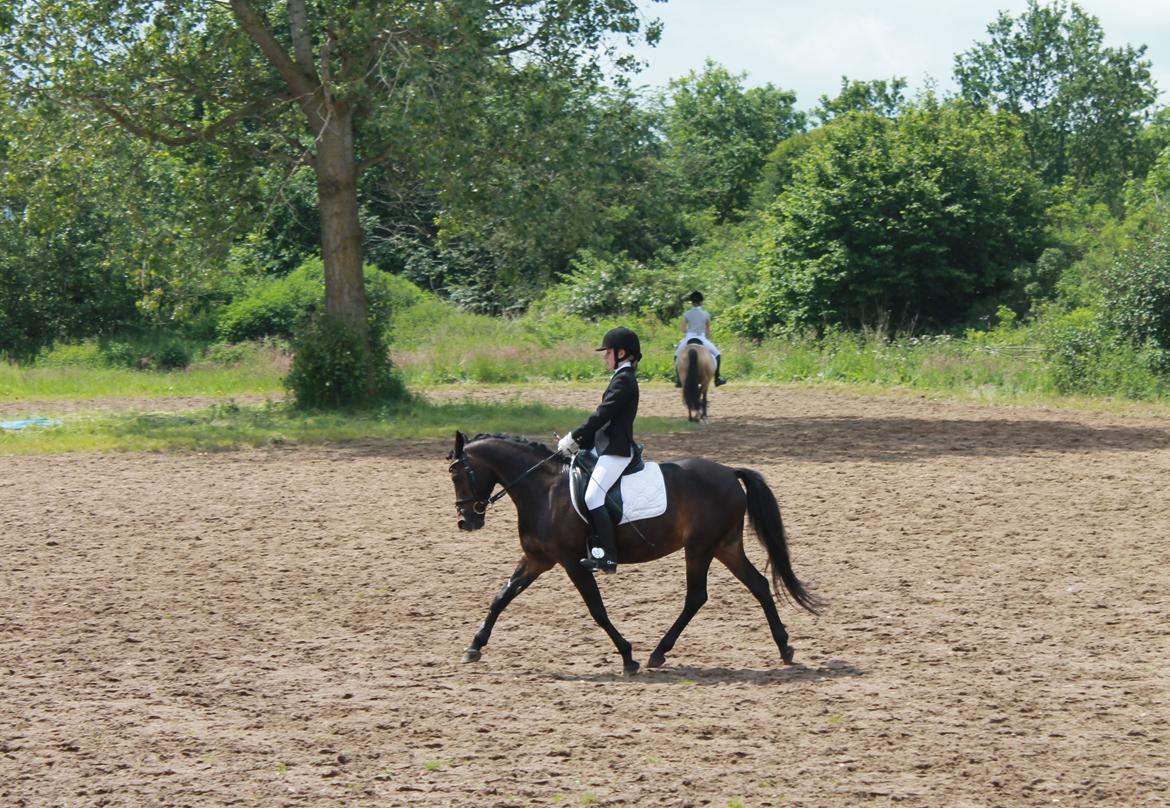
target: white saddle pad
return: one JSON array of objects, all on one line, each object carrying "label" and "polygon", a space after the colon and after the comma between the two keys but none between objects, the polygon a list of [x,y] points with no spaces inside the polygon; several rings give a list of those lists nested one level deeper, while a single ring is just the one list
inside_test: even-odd
[{"label": "white saddle pad", "polygon": [[[621,524],[663,515],[667,508],[667,498],[664,479],[659,463],[645,461],[643,470],[620,478],[623,512]],[[574,509],[583,520],[588,522],[582,503],[577,501],[576,493],[572,492]]]}]

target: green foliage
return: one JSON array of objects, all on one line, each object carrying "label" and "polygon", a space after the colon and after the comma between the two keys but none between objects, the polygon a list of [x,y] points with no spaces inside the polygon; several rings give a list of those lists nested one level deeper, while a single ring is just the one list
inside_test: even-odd
[{"label": "green foliage", "polygon": [[[656,41],[661,27],[645,20],[635,0],[591,0],[569,3],[484,3],[479,0],[455,0],[438,4],[356,2],[193,4],[118,0],[96,4],[74,0],[48,0],[26,5],[0,29],[0,80],[24,98],[49,98],[67,107],[91,106],[103,123],[115,122],[135,137],[172,148],[176,159],[248,185],[274,165],[311,166],[315,172],[330,311],[355,318],[364,316],[362,294],[355,292],[362,272],[359,179],[364,170],[380,169],[388,197],[439,196],[436,191],[475,187],[474,163],[510,162],[501,156],[522,153],[527,166],[537,165],[540,143],[531,148],[525,127],[494,128],[491,107],[515,83],[533,77],[541,87],[598,86],[603,60],[619,75],[635,66],[617,53],[617,42]],[[139,308],[157,321],[183,310],[170,281],[199,279],[173,272],[160,274],[139,300]],[[276,226],[276,232],[289,237],[267,254],[253,242],[249,257],[269,258],[280,268],[303,255],[303,228]],[[220,203],[201,206],[189,221],[207,223],[238,206]],[[201,247],[182,219],[174,219],[174,243]],[[540,107],[541,96],[526,84],[525,99]],[[208,262],[184,261],[181,269],[205,269]],[[265,184],[270,198],[283,194],[280,185]],[[295,197],[304,178],[294,175],[290,187]],[[321,103],[287,103],[312,97]],[[164,163],[152,161],[143,166],[148,171]],[[574,186],[564,182],[563,199]]]},{"label": "green foliage", "polygon": [[250,293],[233,301],[220,312],[217,324],[217,333],[220,339],[230,342],[238,342],[269,336],[291,337],[301,321],[324,304],[324,280],[323,265],[319,259],[311,259],[284,277],[269,279],[256,283]]},{"label": "green foliage", "polygon": [[164,342],[159,348],[155,355],[155,360],[157,367],[163,370],[173,370],[187,368],[192,362],[192,351],[189,345],[178,339],[171,339]]},{"label": "green foliage", "polygon": [[1156,370],[1158,356],[1146,349],[1118,341],[1116,334],[1096,311],[1082,308],[1070,312],[1046,311],[1037,324],[1036,332],[1045,349],[1046,369],[1054,390],[1059,393],[1101,396],[1121,396],[1138,399],[1153,399],[1166,396],[1170,388],[1170,379]]},{"label": "green foliage", "polygon": [[1148,360],[1159,370],[1170,373],[1170,208],[1163,210],[1160,225],[1152,233],[1140,235],[1135,244],[1120,255],[1105,277],[1102,306],[1103,318],[1108,327],[1134,348],[1143,350]]},{"label": "green foliage", "polygon": [[1057,185],[1068,176],[1095,190],[1101,200],[1116,204],[1128,175],[1141,164],[1142,154],[1137,141],[1143,114],[1158,98],[1143,47],[1106,48],[1100,22],[1075,3],[1045,3],[1029,0],[1026,11],[1016,18],[1003,11],[988,28],[989,38],[955,58],[955,75],[962,96],[973,103],[1011,113],[1021,121],[1032,164],[1049,185]]},{"label": "green foliage", "polygon": [[553,311],[575,317],[595,319],[623,314],[650,315],[663,319],[674,315],[689,292],[688,279],[668,264],[657,262],[648,266],[624,256],[600,255],[587,250],[579,253],[571,263],[571,271],[563,276],[560,284],[552,288],[534,309],[538,312]]},{"label": "green foliage", "polygon": [[34,364],[38,368],[63,368],[67,367],[90,368],[123,368],[133,370],[155,370],[168,371],[181,370],[190,366],[199,348],[197,344],[178,335],[166,332],[150,332],[139,335],[107,340],[91,340],[75,343],[61,343],[50,349],[44,349],[37,357]]},{"label": "green foliage", "polygon": [[819,107],[813,113],[822,125],[836,117],[852,112],[872,112],[884,117],[894,118],[906,101],[904,94],[907,84],[906,78],[894,77],[889,80],[851,81],[846,77],[842,77],[840,93],[834,98],[822,94],[819,100]]},{"label": "green foliage", "polygon": [[744,75],[734,75],[708,59],[701,73],[693,72],[670,83],[670,100],[666,113],[667,160],[685,202],[692,209],[712,208],[717,222],[733,221],[746,209],[766,158],[776,145],[805,127],[805,115],[795,110],[795,95],[769,84],[744,90]]},{"label": "green foliage", "polygon": [[929,97],[894,121],[869,113],[850,113],[827,124],[823,138],[803,155],[793,182],[764,217],[760,237],[762,281],[731,314],[737,329],[754,338],[779,329],[823,328],[836,324],[852,327],[881,324],[888,328],[949,328],[971,316],[980,300],[1008,288],[1014,267],[1039,255],[1043,196],[1027,165],[1022,143],[1007,117],[981,113],[959,103],[937,104]]},{"label": "green foliage", "polygon": [[365,342],[362,331],[344,319],[322,316],[310,321],[294,340],[294,361],[285,383],[299,408],[306,409],[334,409],[401,400],[407,396],[405,386],[393,372],[387,351],[379,338],[372,339],[372,345]]},{"label": "green foliage", "polygon": [[[271,336],[290,338],[306,318],[324,308],[325,285],[323,264],[320,258],[311,258],[284,277],[270,278],[256,283],[248,294],[237,299],[223,309],[218,318],[217,333],[220,339],[231,343]],[[391,328],[396,314],[423,300],[423,293],[408,280],[390,275],[371,266],[365,266],[364,273],[368,309],[371,326],[381,333]]]}]

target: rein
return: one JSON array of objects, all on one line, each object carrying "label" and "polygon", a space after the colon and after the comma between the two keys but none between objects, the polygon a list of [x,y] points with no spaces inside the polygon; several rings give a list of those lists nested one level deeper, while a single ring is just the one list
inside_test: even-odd
[{"label": "rein", "polygon": [[[502,487],[500,491],[486,499],[479,499],[471,497],[456,499],[455,504],[461,511],[464,504],[471,503],[472,509],[478,516],[484,514],[489,506],[500,500],[511,489],[537,469],[549,461],[558,456],[559,452],[555,451],[547,457],[539,461],[522,473],[516,478]],[[478,487],[475,472],[465,451],[449,466],[449,472],[459,464],[466,470],[470,487],[473,493]]]}]

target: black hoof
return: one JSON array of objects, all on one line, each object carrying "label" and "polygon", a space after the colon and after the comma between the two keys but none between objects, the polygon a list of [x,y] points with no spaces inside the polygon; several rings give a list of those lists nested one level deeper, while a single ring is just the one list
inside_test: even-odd
[{"label": "black hoof", "polygon": [[623,664],[623,672],[625,676],[634,676],[639,672],[640,666],[637,661],[631,661],[631,662]]},{"label": "black hoof", "polygon": [[468,648],[463,655],[463,662],[465,663],[476,662],[480,660],[481,656],[481,651],[473,648]]},{"label": "black hoof", "polygon": [[665,655],[653,655],[652,653],[646,665],[650,668],[657,668],[663,666],[665,663],[666,659]]},{"label": "black hoof", "polygon": [[785,664],[792,664],[794,657],[794,648],[790,645],[784,647],[781,651],[782,659]]}]

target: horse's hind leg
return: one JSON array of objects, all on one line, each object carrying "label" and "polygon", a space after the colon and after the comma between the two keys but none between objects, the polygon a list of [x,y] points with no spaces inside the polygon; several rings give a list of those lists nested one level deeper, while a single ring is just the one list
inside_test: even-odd
[{"label": "horse's hind leg", "polygon": [[463,658],[464,663],[478,661],[481,656],[481,648],[487,644],[497,619],[506,606],[541,574],[551,568],[551,564],[536,561],[526,555],[521,560],[510,578],[501,588],[493,599],[487,616],[481,624]]},{"label": "horse's hind leg", "polygon": [[592,572],[580,566],[572,560],[564,565],[567,573],[584,600],[594,620],[610,637],[623,659],[623,670],[626,675],[635,675],[638,671],[640,664],[633,659],[631,645],[620,633],[609,619],[598,587]]},{"label": "horse's hind leg", "polygon": [[785,663],[791,664],[794,654],[793,648],[788,643],[788,634],[780,618],[767,580],[750,561],[744,552],[741,535],[739,540],[731,544],[725,544],[717,551],[716,556],[751,592],[757,599],[764,611],[774,640]]},{"label": "horse's hind leg", "polygon": [[700,557],[691,553],[688,548],[686,561],[687,581],[687,592],[682,611],[674,623],[661,640],[647,662],[649,667],[661,667],[665,662],[666,654],[672,650],[680,634],[707,600],[707,578],[712,556],[709,550]]}]

